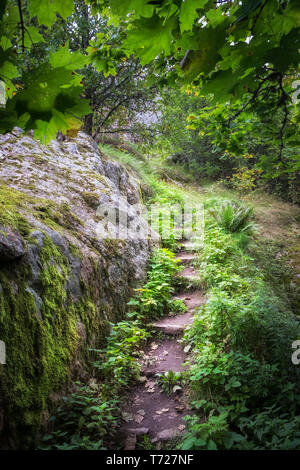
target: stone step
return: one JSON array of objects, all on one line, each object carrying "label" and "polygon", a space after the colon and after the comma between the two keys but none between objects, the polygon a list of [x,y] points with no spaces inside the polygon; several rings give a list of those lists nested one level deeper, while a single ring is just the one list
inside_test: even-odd
[{"label": "stone step", "polygon": [[177,274],[178,277],[183,277],[189,280],[195,280],[199,279],[199,275],[195,270],[195,269],[190,266],[186,266],[182,271]]},{"label": "stone step", "polygon": [[184,302],[187,307],[189,312],[194,312],[194,310],[201,306],[205,304],[207,300],[200,290],[195,290],[191,292],[184,292],[173,297],[174,299],[181,300]]},{"label": "stone step", "polygon": [[191,264],[197,259],[197,255],[191,252],[182,251],[182,252],[177,253],[177,259],[181,260],[180,261],[180,264],[184,264],[187,265]]},{"label": "stone step", "polygon": [[181,245],[182,250],[190,252],[195,252],[194,244],[188,241],[185,241],[180,243]]},{"label": "stone step", "polygon": [[128,434],[139,436],[144,435],[149,433],[149,428],[143,427],[137,427],[135,428],[130,428],[127,430]]},{"label": "stone step", "polygon": [[157,434],[153,439],[152,437],[151,443],[155,443],[159,441],[163,441],[165,442],[175,438],[181,435],[183,433],[177,428],[170,428],[166,429],[165,429],[157,433]]},{"label": "stone step", "polygon": [[183,333],[186,327],[193,323],[193,315],[191,312],[187,312],[187,313],[173,317],[166,317],[159,321],[153,324],[154,327],[168,335],[179,335]]}]

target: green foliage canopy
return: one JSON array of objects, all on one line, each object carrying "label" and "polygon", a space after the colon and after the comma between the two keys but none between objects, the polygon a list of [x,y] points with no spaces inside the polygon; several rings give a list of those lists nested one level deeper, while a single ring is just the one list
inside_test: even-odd
[{"label": "green foliage canopy", "polygon": [[160,76],[169,84],[180,78],[201,88],[201,93],[205,95],[212,94],[215,102],[222,103],[232,102],[241,103],[241,110],[260,99],[269,107],[270,93],[274,106],[284,110],[284,124],[286,124],[292,94],[298,91],[297,70],[299,59],[299,45],[300,7],[297,0],[244,0],[240,1],[182,0],[85,0],[91,14],[109,18],[109,23],[118,26],[123,36],[121,44],[115,48],[107,47],[107,39],[99,35],[93,45],[82,55],[70,51],[67,45],[56,51],[50,62],[38,64],[33,71],[22,73],[18,67],[18,57],[45,40],[52,24],[59,18],[63,20],[70,16],[74,10],[74,0],[59,1],[55,0],[3,0],[0,9],[0,79],[5,83],[7,104],[0,112],[1,118],[0,132],[6,132],[16,125],[28,129],[35,129],[35,135],[46,141],[54,137],[57,129],[64,131],[77,118],[90,112],[87,101],[83,100],[81,79],[77,71],[87,65],[91,60],[96,61],[100,70],[112,75],[116,73],[115,63],[131,56],[138,57],[142,66],[153,62],[158,66],[154,81]]},{"label": "green foliage canopy", "polygon": [[0,110],[0,132],[6,132],[16,125],[28,130],[34,128],[35,136],[46,142],[56,137],[56,133],[58,129],[62,131],[81,124],[78,120],[79,117],[89,112],[89,103],[81,98],[82,92],[81,76],[75,71],[87,65],[89,57],[77,52],[70,52],[68,43],[61,47],[55,52],[50,53],[48,62],[42,61],[32,69],[19,70],[19,59],[38,44],[45,41],[47,28],[55,21],[58,14],[61,18],[65,18],[73,12],[73,0],[68,0],[64,2],[44,0],[29,0],[25,2],[10,0],[6,0],[1,4],[0,15],[0,80],[5,83],[6,106]]},{"label": "green foliage canopy", "polygon": [[[230,97],[236,99],[259,84],[258,77],[262,69],[266,69],[270,72],[284,74],[297,67],[299,62],[299,45],[300,7],[298,1],[262,0],[224,1],[217,2],[210,0],[125,0],[121,3],[114,0],[100,0],[90,2],[99,5],[114,22],[127,24],[127,37],[124,43],[124,47],[138,55],[144,65],[162,54],[168,57],[171,53],[176,62],[180,61],[186,79],[192,80],[202,74],[206,92],[223,89],[222,98],[225,102]],[[277,80],[275,75],[269,79]]]},{"label": "green foliage canopy", "polygon": [[[186,0],[124,0],[121,8],[115,0],[91,1],[110,17],[112,21],[123,26],[126,31],[126,38],[123,43],[125,50],[138,56],[143,65],[155,60],[158,67],[158,73],[163,76],[165,84],[171,84],[179,78],[188,84],[192,84],[201,90],[203,96],[213,96],[212,104],[235,104],[237,108],[229,119],[229,124],[248,107],[255,105],[255,110],[273,113],[277,111],[282,112],[282,125],[278,132],[281,147],[283,147],[283,134],[289,119],[290,107],[295,106],[292,98],[297,95],[300,83],[297,79],[300,44],[300,8],[298,0],[244,0],[240,1]],[[299,115],[294,112],[294,118]]]}]

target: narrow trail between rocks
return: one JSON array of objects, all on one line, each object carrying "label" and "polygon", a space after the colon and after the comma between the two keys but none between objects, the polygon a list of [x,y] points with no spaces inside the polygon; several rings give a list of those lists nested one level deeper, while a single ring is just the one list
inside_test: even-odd
[{"label": "narrow trail between rocks", "polygon": [[118,442],[126,450],[133,450],[141,447],[146,435],[148,436],[148,441],[158,449],[166,442],[179,436],[184,432],[185,424],[183,418],[188,412],[184,392],[181,391],[169,394],[164,392],[158,382],[157,374],[166,372],[170,370],[174,372],[181,372],[184,368],[183,364],[186,359],[186,354],[180,341],[187,326],[192,324],[195,309],[204,304],[206,300],[200,289],[193,286],[192,280],[200,278],[192,266],[196,256],[191,247],[183,244],[183,250],[176,255],[181,261],[183,270],[179,274],[180,278],[184,278],[182,286],[173,298],[183,300],[187,307],[186,313],[175,316],[167,316],[154,323],[154,327],[161,332],[158,339],[154,339],[146,346],[142,360],[142,369],[139,384],[130,390],[126,398],[126,403],[122,411],[122,422],[118,434]]}]

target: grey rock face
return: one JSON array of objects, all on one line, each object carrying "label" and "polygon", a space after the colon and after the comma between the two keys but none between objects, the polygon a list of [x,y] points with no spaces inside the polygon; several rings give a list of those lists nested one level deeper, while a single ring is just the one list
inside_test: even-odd
[{"label": "grey rock face", "polygon": [[[127,310],[126,305],[135,287],[145,281],[148,259],[154,243],[146,237],[137,237],[135,227],[145,227],[145,221],[134,206],[140,202],[137,182],[119,163],[110,161],[102,155],[93,139],[80,132],[77,138],[51,142],[47,147],[17,129],[11,134],[0,135],[0,275],[1,285],[0,296],[14,295],[23,315],[21,293],[25,299],[24,313],[37,331],[42,331],[45,324],[52,328],[58,330],[68,314],[78,315],[72,320],[77,327],[69,339],[77,342],[73,348],[73,357],[67,365],[71,374],[77,379],[87,374],[86,352],[102,341],[109,330],[109,322],[119,321]],[[0,412],[5,424],[12,420],[14,429],[22,429],[28,409],[17,407],[12,400],[10,405],[13,415],[5,415],[8,401],[15,393],[7,386]],[[113,237],[116,229],[113,223],[97,210],[99,206],[107,211],[128,212],[130,226],[126,237]],[[35,373],[43,375],[48,359],[37,350],[35,359]],[[7,342],[8,352],[18,342],[14,335],[14,328],[7,329],[7,338],[2,338],[0,313],[0,340]],[[18,223],[11,227],[5,211],[1,212],[6,203],[12,219],[25,221],[27,230],[18,231]],[[51,289],[55,289],[56,283],[55,275],[63,279],[64,294],[51,296]],[[61,389],[48,389],[48,397],[61,396]],[[28,381],[28,389],[37,394],[31,384],[24,367],[24,382]],[[61,366],[66,367],[67,350],[62,356]],[[14,317],[14,311],[6,313],[6,320]],[[54,302],[58,302],[63,312],[55,310]],[[51,383],[52,368],[48,373],[47,383]],[[8,302],[10,310],[15,308],[13,302]],[[49,339],[55,344],[60,337]],[[42,341],[50,341],[44,333]],[[53,251],[46,251],[50,242]],[[5,435],[7,424],[2,426]],[[47,411],[41,410],[42,415],[47,415]],[[47,352],[46,343],[41,343]],[[33,340],[29,336],[27,344]]]},{"label": "grey rock face", "polygon": [[8,227],[4,227],[0,225],[0,260],[5,261],[14,260],[24,256],[26,252],[24,246],[22,238],[19,234]]}]

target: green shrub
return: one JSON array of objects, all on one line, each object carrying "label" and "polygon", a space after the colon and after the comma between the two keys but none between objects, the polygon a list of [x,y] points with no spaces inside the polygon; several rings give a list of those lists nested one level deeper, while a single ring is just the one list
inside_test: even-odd
[{"label": "green shrub", "polygon": [[108,400],[104,400],[101,393],[101,387],[95,383],[88,385],[76,383],[76,391],[70,396],[64,398],[61,406],[57,408],[55,415],[51,417],[50,423],[57,429],[43,436],[39,449],[42,450],[96,450],[105,449],[104,444],[104,437],[115,428],[117,423],[117,417],[116,410],[118,403],[117,398],[111,398]]},{"label": "green shrub", "polygon": [[187,416],[184,418],[188,425],[188,431],[179,447],[182,450],[197,450],[204,449],[208,450],[231,449],[235,443],[240,442],[245,440],[244,436],[237,433],[229,431],[227,420],[227,413],[225,412],[217,416],[211,415],[206,422],[201,422],[194,416]]},{"label": "green shrub", "polygon": [[108,391],[108,397],[112,391],[117,393],[132,380],[138,377],[139,373],[139,365],[137,361],[137,355],[143,343],[149,335],[145,329],[141,328],[139,320],[131,321],[122,321],[112,326],[111,332],[107,341],[107,345],[105,350],[94,350],[99,355],[99,359],[95,361],[94,366],[99,375],[99,379],[104,382],[104,386]]},{"label": "green shrub", "polygon": [[148,281],[142,288],[136,289],[136,297],[130,300],[128,304],[133,307],[137,315],[138,315],[144,319],[144,321],[157,318],[166,312],[170,304],[171,297],[174,290],[173,285],[173,277],[175,273],[181,269],[178,259],[176,259],[175,255],[166,248],[156,249],[153,255],[150,264],[150,271],[148,275]]}]

